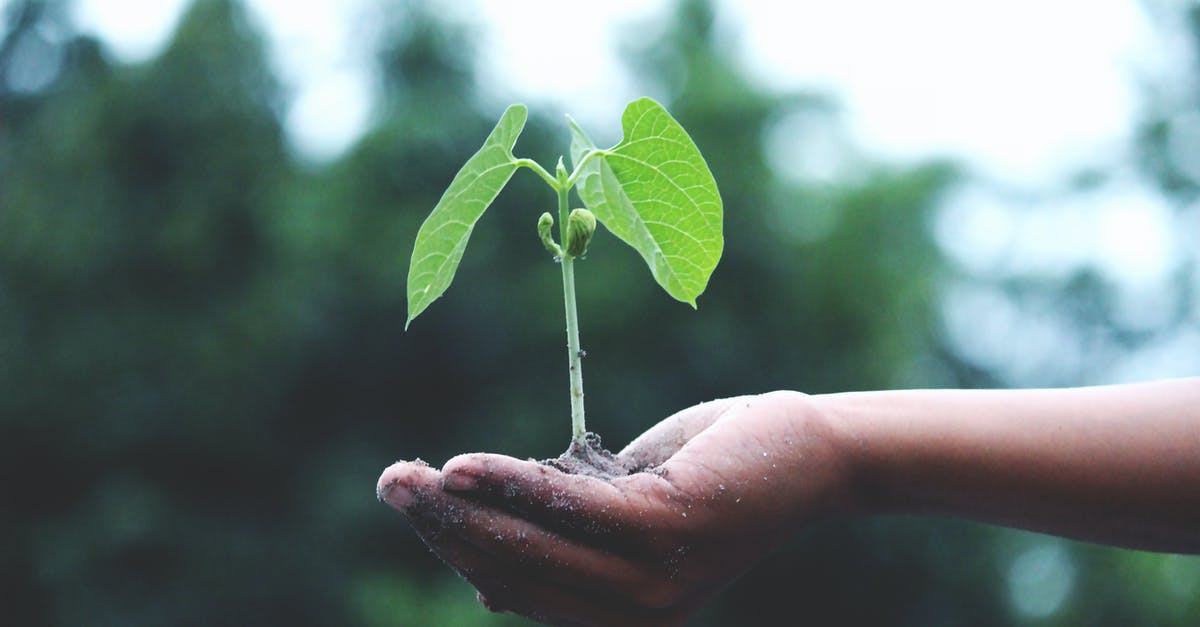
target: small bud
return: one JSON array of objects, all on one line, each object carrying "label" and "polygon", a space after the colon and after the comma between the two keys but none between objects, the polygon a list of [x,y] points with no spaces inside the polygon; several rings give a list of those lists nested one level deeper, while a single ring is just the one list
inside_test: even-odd
[{"label": "small bud", "polygon": [[537,230],[540,238],[545,248],[553,255],[557,257],[562,255],[561,248],[554,242],[552,234],[552,228],[554,224],[553,216],[548,212],[544,212],[539,218],[537,225]]},{"label": "small bud", "polygon": [[596,228],[596,220],[593,214],[586,209],[578,208],[572,210],[568,217],[567,225],[566,250],[567,254],[573,257],[582,256],[586,252]]},{"label": "small bud", "polygon": [[557,180],[561,183],[566,181],[568,177],[568,173],[564,164],[562,157],[560,156],[557,162],[556,167],[556,171],[555,175]]}]

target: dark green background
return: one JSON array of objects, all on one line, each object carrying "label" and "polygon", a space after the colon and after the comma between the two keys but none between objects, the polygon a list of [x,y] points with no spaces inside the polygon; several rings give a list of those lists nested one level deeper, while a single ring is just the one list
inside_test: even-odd
[{"label": "dark green background", "polygon": [[[569,431],[560,277],[535,238],[535,218],[555,200],[536,177],[520,172],[479,225],[453,287],[404,333],[404,280],[416,228],[503,109],[481,98],[467,41],[474,26],[444,23],[418,2],[393,5],[395,20],[376,55],[381,94],[377,119],[359,143],[331,163],[309,163],[290,153],[280,121],[285,95],[269,66],[262,32],[237,2],[200,1],[188,10],[164,52],[143,64],[118,65],[98,40],[72,29],[61,3],[12,2],[0,46],[0,521],[0,583],[3,623],[14,625],[524,625],[523,621],[482,611],[470,589],[428,553],[398,514],[374,501],[374,479],[391,460],[420,456],[436,464],[462,451],[487,450],[525,457],[551,457],[565,446]],[[624,53],[648,93],[660,96],[706,154],[725,201],[726,252],[696,312],[664,296],[634,253],[601,229],[578,273],[590,425],[614,449],[674,410],[715,397],[785,388],[816,392],[917,386],[996,387],[1012,381],[962,359],[940,329],[939,294],[950,281],[968,280],[941,254],[930,233],[939,203],[972,175],[952,162],[896,163],[867,160],[847,179],[805,186],[779,178],[763,151],[767,129],[786,114],[836,123],[836,98],[820,93],[779,93],[759,86],[715,44],[707,4],[680,3],[665,29],[633,30]],[[802,534],[712,604],[696,624],[1081,625],[1194,625],[1200,622],[1200,562],[1193,558],[1120,551],[954,521],[889,518],[825,523]],[[1062,342],[1131,350],[1196,320],[1194,254],[1178,277],[1178,311],[1153,329],[1123,329],[1110,283],[1092,271],[996,283],[1015,302],[1049,303],[1073,322]],[[1196,200],[1197,184],[1165,149],[1176,116],[1196,107],[1187,99],[1148,106],[1131,164],[1181,208]],[[535,102],[517,152],[550,166],[569,144],[561,114]],[[1113,355],[1063,364],[1049,384],[1088,383]],[[1055,586],[1067,586],[1065,600],[1044,618],[1017,609]],[[16,89],[30,72],[53,75],[38,89]],[[1069,181],[1064,194],[1107,176],[1100,170]],[[49,57],[16,53],[41,44]],[[616,136],[617,119],[593,136]]]}]

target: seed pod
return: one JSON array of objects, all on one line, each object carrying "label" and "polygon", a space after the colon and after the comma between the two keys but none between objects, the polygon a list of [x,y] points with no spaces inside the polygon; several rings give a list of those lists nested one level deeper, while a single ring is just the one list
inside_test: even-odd
[{"label": "seed pod", "polygon": [[554,224],[553,216],[548,212],[544,212],[539,218],[537,225],[537,230],[540,238],[545,248],[553,255],[557,257],[562,255],[561,249],[555,242],[552,235],[552,228]]},{"label": "seed pod", "polygon": [[576,208],[571,211],[568,217],[567,226],[566,250],[567,254],[573,257],[582,256],[586,251],[596,228],[596,218],[588,209]]}]

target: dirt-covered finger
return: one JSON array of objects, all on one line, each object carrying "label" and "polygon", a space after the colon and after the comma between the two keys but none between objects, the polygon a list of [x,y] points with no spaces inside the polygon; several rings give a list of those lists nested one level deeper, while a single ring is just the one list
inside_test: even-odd
[{"label": "dirt-covered finger", "polygon": [[447,462],[442,471],[443,483],[446,490],[491,504],[529,519],[550,530],[570,536],[591,538],[633,534],[650,528],[672,514],[673,487],[654,474],[640,473],[608,481],[582,475],[569,474],[542,464],[493,454],[469,454],[456,457]]},{"label": "dirt-covered finger", "polygon": [[604,591],[580,588],[572,576],[560,571],[534,568],[494,554],[470,541],[457,525],[447,526],[438,519],[424,514],[410,517],[413,527],[433,552],[477,588],[479,600],[491,611],[516,613],[545,623],[557,625],[665,625],[678,624],[680,611],[673,603],[683,596],[661,596],[657,598],[631,597]]},{"label": "dirt-covered finger", "polygon": [[527,571],[551,573],[584,590],[629,598],[653,600],[662,597],[668,587],[656,583],[667,578],[666,570],[657,568],[653,560],[640,563],[598,546],[590,546],[556,533],[514,514],[442,489],[441,473],[421,463],[399,463],[386,470],[379,483],[380,497],[405,513],[427,544],[437,552],[442,543],[458,544],[465,542],[491,555],[500,562]]},{"label": "dirt-covered finger", "polygon": [[552,532],[534,523],[506,512],[485,507],[461,507],[454,527],[446,532],[456,535],[522,572],[542,575],[584,592],[605,594],[617,598],[630,599],[639,604],[654,607],[670,604],[680,589],[670,565],[670,556],[657,556],[645,551],[631,559],[616,552],[585,544]]},{"label": "dirt-covered finger", "polygon": [[418,458],[411,462],[399,461],[386,468],[377,482],[376,495],[378,499],[401,511],[405,511],[426,494],[432,491],[441,491],[441,473]]},{"label": "dirt-covered finger", "polygon": [[505,597],[510,584],[523,575],[509,564],[470,543],[439,520],[423,516],[410,517],[411,524],[419,536],[433,553],[478,589],[482,602],[495,611],[499,610],[497,600]]}]

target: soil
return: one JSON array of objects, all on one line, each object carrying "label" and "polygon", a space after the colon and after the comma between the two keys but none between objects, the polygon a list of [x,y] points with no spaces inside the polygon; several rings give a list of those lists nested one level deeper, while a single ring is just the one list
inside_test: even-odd
[{"label": "soil", "polygon": [[615,455],[602,446],[600,435],[587,431],[583,447],[573,441],[565,452],[556,458],[542,460],[540,463],[553,467],[563,472],[588,476],[608,481],[637,472],[644,469],[630,467],[617,459]]}]

